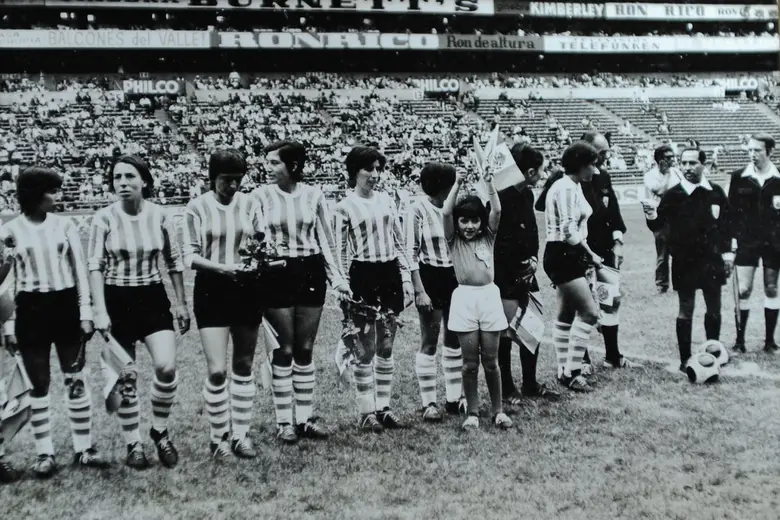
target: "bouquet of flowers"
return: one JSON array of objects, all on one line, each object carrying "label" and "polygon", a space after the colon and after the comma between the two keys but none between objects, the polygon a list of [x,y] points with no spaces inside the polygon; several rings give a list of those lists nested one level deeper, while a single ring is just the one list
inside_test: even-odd
[{"label": "bouquet of flowers", "polygon": [[392,311],[384,309],[379,306],[371,305],[361,300],[350,299],[341,301],[341,308],[343,313],[341,337],[336,349],[335,361],[339,371],[340,381],[348,386],[348,375],[347,370],[349,366],[357,364],[374,354],[368,351],[360,339],[360,330],[355,322],[355,317],[359,317],[366,323],[364,333],[368,331],[372,323],[380,322],[384,325],[385,335],[390,337],[390,325],[395,324],[401,328],[403,324],[397,315]]},{"label": "bouquet of flowers", "polygon": [[242,270],[243,274],[242,281],[245,283],[256,282],[265,271],[269,269],[280,268],[286,266],[286,261],[282,259],[277,245],[266,239],[265,233],[258,231],[255,235],[245,238],[238,252],[241,258]]}]

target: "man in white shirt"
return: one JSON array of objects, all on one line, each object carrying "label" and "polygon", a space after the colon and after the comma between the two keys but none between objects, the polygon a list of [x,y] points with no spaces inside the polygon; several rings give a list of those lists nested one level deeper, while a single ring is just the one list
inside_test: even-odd
[{"label": "man in white shirt", "polygon": [[[675,154],[670,145],[663,145],[655,149],[654,156],[656,166],[644,174],[643,180],[649,198],[656,207],[663,196],[671,187],[679,184],[682,175],[674,166]],[[654,232],[656,251],[657,255],[656,262],[655,282],[660,293],[666,293],[669,288],[669,253],[667,243],[669,229],[664,227]]]}]

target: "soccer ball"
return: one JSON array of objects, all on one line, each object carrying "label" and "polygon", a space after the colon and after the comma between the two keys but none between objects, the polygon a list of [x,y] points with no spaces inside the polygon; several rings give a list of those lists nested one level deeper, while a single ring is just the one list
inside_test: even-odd
[{"label": "soccer ball", "polygon": [[691,383],[698,384],[704,384],[713,383],[717,381],[719,377],[719,372],[720,366],[717,359],[713,355],[706,352],[701,352],[692,356],[689,360],[686,369],[687,375]]},{"label": "soccer ball", "polygon": [[704,343],[703,347],[703,351],[715,357],[718,362],[719,366],[723,366],[728,363],[729,359],[728,351],[720,341],[714,340],[709,340]]}]

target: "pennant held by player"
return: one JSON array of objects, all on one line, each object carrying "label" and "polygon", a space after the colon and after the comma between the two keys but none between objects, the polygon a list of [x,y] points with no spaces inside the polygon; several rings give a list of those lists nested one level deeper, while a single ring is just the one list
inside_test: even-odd
[{"label": "pennant held by player", "polygon": [[509,323],[508,334],[511,339],[532,353],[536,353],[545,333],[544,310],[542,303],[533,293],[528,293],[528,304],[525,308],[519,307],[517,311]]},{"label": "pennant held by player", "polygon": [[106,342],[101,352],[101,369],[105,382],[103,390],[105,401],[106,410],[110,414],[118,410],[120,406],[122,398],[118,383],[123,372],[134,363],[132,358],[109,332],[104,335]]},{"label": "pennant held by player", "polygon": [[278,334],[270,324],[267,319],[263,319],[262,324],[263,333],[266,350],[266,354],[260,368],[261,382],[264,389],[269,390],[271,389],[273,376],[271,367],[272,361],[273,351],[279,349],[280,345],[278,339]]},{"label": "pennant held by player", "polygon": [[4,442],[10,442],[21,429],[25,426],[32,416],[31,399],[30,395],[32,386],[20,355],[13,353],[14,367],[5,384],[5,397],[0,403],[0,423]]}]

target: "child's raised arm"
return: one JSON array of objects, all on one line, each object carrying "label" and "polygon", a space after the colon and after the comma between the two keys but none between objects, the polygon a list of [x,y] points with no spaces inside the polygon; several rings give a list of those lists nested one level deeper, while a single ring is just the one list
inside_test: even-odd
[{"label": "child's raised arm", "polygon": [[443,223],[445,238],[448,242],[453,239],[455,231],[455,225],[453,219],[453,214],[456,201],[460,188],[465,178],[465,174],[459,171],[456,175],[456,179],[443,205]]},{"label": "child's raised arm", "polygon": [[493,233],[497,232],[499,225],[501,213],[501,203],[496,189],[494,185],[492,175],[486,181],[490,205],[490,211],[488,221],[489,228]]}]

